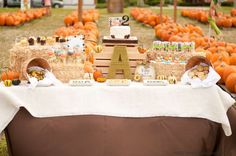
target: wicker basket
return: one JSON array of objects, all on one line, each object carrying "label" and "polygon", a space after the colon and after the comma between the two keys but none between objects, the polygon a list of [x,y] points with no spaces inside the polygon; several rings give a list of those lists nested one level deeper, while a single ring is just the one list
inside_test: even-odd
[{"label": "wicker basket", "polygon": [[23,65],[22,72],[25,79],[28,79],[28,75],[27,71],[30,67],[34,67],[35,66],[40,67],[44,69],[47,69],[48,71],[52,71],[52,70],[48,62],[46,62],[48,61],[42,58],[31,58],[33,59],[26,60]]}]

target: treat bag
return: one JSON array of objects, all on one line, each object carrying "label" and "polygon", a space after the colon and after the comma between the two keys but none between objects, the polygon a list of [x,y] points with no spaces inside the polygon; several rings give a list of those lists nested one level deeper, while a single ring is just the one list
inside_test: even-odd
[{"label": "treat bag", "polygon": [[51,71],[50,73],[47,69],[45,76],[48,80],[50,80],[53,85],[55,86],[59,86],[63,85],[63,83],[55,77],[55,76]]},{"label": "treat bag", "polygon": [[198,79],[200,78],[192,79],[188,76],[188,73],[191,69],[185,72],[181,79],[181,83],[184,84],[189,84],[194,88],[210,87],[216,84],[221,78],[219,74],[211,67],[210,66],[209,71],[207,78],[204,80]]},{"label": "treat bag", "polygon": [[52,85],[56,86],[60,86],[63,85],[61,81],[60,81],[55,77],[53,73],[52,73],[47,70],[46,69],[45,78],[42,80],[38,81],[35,77],[31,77],[29,78],[28,79],[30,83],[29,88],[42,87],[47,87]]}]

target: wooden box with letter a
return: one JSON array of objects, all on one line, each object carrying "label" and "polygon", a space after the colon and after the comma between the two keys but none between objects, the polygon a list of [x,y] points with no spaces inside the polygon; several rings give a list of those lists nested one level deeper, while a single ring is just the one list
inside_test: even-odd
[{"label": "wooden box with letter a", "polygon": [[[138,48],[138,44],[134,42],[133,41],[128,43],[123,40],[117,40],[111,39],[109,43],[109,40],[103,41],[103,52],[101,53],[95,53],[94,56],[94,63],[95,67],[99,70],[101,70],[105,77],[110,78],[127,78],[127,73],[128,71],[126,70],[127,66],[123,67],[126,61],[128,61],[128,63],[130,68],[130,72],[131,76],[133,76],[137,65],[137,62],[141,60],[146,59],[146,54],[142,54],[138,53],[137,46]],[[110,72],[109,70],[109,69],[112,63],[114,68],[115,66],[115,73],[110,69]],[[128,60],[125,60],[125,56],[124,55],[127,51],[127,58]],[[126,71],[119,69],[119,66],[124,69],[125,68]],[[112,57],[116,62],[112,62]],[[119,53],[117,57],[116,55],[117,51]],[[108,75],[109,71],[110,73],[109,77]],[[118,63],[115,65],[114,64]]]}]

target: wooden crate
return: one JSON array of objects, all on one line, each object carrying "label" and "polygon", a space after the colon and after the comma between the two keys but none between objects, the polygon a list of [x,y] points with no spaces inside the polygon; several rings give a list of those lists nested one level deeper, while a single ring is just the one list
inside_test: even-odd
[{"label": "wooden crate", "polygon": [[[101,53],[96,53],[94,56],[95,59],[94,64],[98,70],[101,70],[105,77],[108,75],[109,68],[110,66],[111,60],[113,53],[114,46],[108,46],[104,45],[103,48],[103,52]],[[129,59],[129,63],[131,70],[132,75],[134,75],[135,70],[137,65],[137,62],[146,58],[146,54],[141,54],[137,52],[137,46],[132,46],[134,47],[127,47],[126,46]],[[119,70],[117,72],[117,77],[115,78],[123,78],[123,71]]]}]

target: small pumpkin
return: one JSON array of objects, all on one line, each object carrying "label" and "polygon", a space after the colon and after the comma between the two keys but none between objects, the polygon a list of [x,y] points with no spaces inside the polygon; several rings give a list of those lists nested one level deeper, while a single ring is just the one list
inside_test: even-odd
[{"label": "small pumpkin", "polygon": [[138,47],[138,52],[141,54],[145,54],[143,53],[147,52],[147,49],[142,47]]},{"label": "small pumpkin", "polygon": [[139,82],[143,79],[142,78],[140,74],[135,74],[134,79],[134,81]]},{"label": "small pumpkin", "polygon": [[12,86],[12,81],[10,80],[4,80],[4,84],[7,88],[8,87]]},{"label": "small pumpkin", "polygon": [[16,72],[11,70],[7,68],[7,70],[2,72],[1,76],[1,80],[3,81],[8,80],[19,79],[19,72]]},{"label": "small pumpkin", "polygon": [[97,82],[101,83],[106,82],[107,79],[103,77],[98,77],[97,80]]},{"label": "small pumpkin", "polygon": [[94,46],[94,49],[95,53],[101,53],[103,51],[103,47],[100,45],[96,45],[98,46]]},{"label": "small pumpkin", "polygon": [[177,82],[177,78],[175,76],[171,75],[172,76],[168,76],[168,80],[169,84],[176,84]]},{"label": "small pumpkin", "polygon": [[20,85],[21,81],[18,79],[14,79],[16,80],[12,80],[12,84],[15,86],[16,86]]},{"label": "small pumpkin", "polygon": [[96,79],[103,77],[103,75],[101,71],[97,70],[95,70],[93,74],[93,77],[96,82],[98,80]]}]

